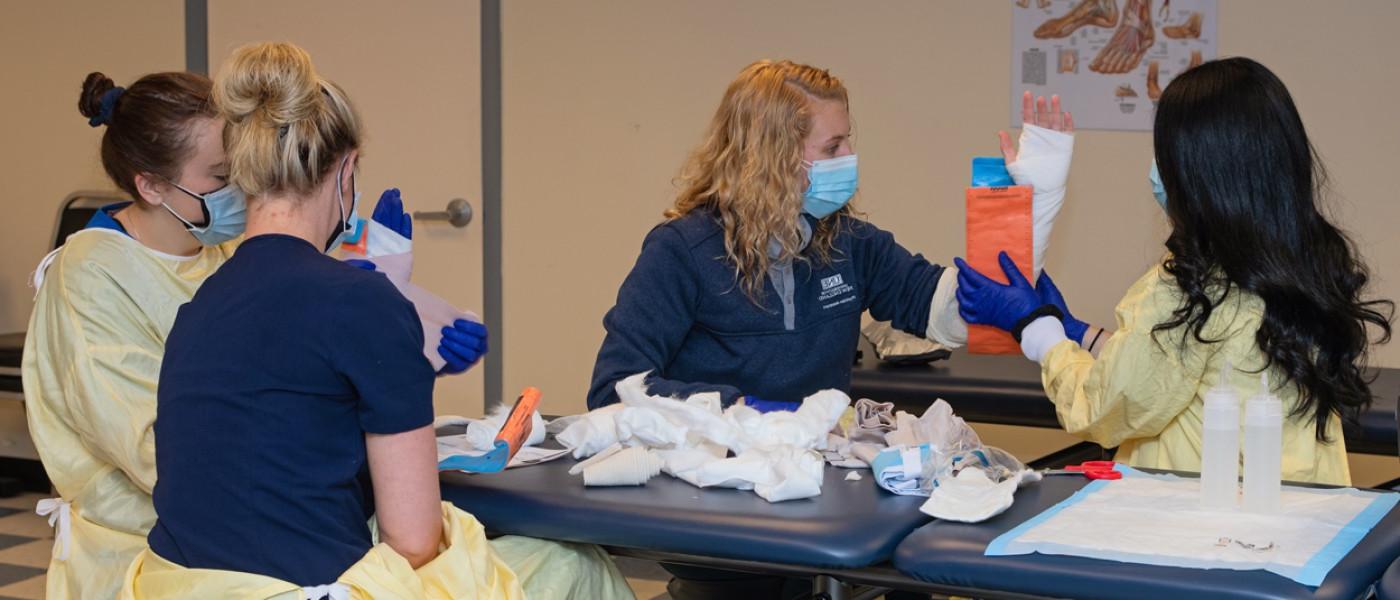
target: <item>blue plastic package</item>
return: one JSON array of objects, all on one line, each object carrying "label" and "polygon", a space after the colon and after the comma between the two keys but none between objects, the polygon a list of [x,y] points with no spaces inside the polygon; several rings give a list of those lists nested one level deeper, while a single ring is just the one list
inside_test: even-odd
[{"label": "blue plastic package", "polygon": [[998,157],[973,157],[972,162],[972,168],[971,187],[1003,187],[1016,185],[1005,165],[1005,159]]}]

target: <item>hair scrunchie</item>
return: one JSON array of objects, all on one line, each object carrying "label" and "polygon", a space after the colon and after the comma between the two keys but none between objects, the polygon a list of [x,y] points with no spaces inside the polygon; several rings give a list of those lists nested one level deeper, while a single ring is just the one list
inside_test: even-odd
[{"label": "hair scrunchie", "polygon": [[103,94],[100,100],[99,113],[89,119],[89,126],[94,127],[110,124],[115,109],[115,105],[118,99],[124,92],[126,88],[120,87],[115,87]]}]

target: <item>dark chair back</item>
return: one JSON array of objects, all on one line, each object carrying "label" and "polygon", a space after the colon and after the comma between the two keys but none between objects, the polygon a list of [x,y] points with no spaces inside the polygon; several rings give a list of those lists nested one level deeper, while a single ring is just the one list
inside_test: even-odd
[{"label": "dark chair back", "polygon": [[53,248],[61,247],[69,235],[84,228],[93,216],[101,207],[130,199],[115,192],[97,191],[79,191],[68,195],[61,204],[56,223]]}]

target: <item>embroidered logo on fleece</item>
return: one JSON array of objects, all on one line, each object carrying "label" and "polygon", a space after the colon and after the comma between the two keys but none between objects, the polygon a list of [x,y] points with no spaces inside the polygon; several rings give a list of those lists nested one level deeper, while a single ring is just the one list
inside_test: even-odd
[{"label": "embroidered logo on fleece", "polygon": [[818,299],[822,309],[826,310],[855,301],[856,299],[854,286],[845,283],[842,274],[837,274],[820,279],[822,290]]}]

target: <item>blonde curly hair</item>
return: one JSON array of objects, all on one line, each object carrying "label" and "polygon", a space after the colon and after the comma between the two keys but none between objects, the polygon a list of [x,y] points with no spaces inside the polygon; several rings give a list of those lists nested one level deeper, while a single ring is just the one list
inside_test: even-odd
[{"label": "blonde curly hair", "polygon": [[[812,129],[810,99],[839,100],[849,109],[848,93],[841,80],[823,69],[788,61],[761,60],[748,65],[729,85],[700,145],[691,153],[677,180],[680,192],[671,208],[663,213],[667,219],[678,219],[700,208],[712,211],[724,230],[726,257],[735,265],[737,284],[754,303],[761,305],[765,275],[771,263],[801,258],[801,240],[798,221],[801,217],[802,196],[809,180],[802,164],[804,140]],[[821,263],[830,263],[834,239],[845,216],[852,212],[848,206],[818,222],[808,247]],[[769,258],[769,240],[776,240],[782,249],[777,259]]]}]

